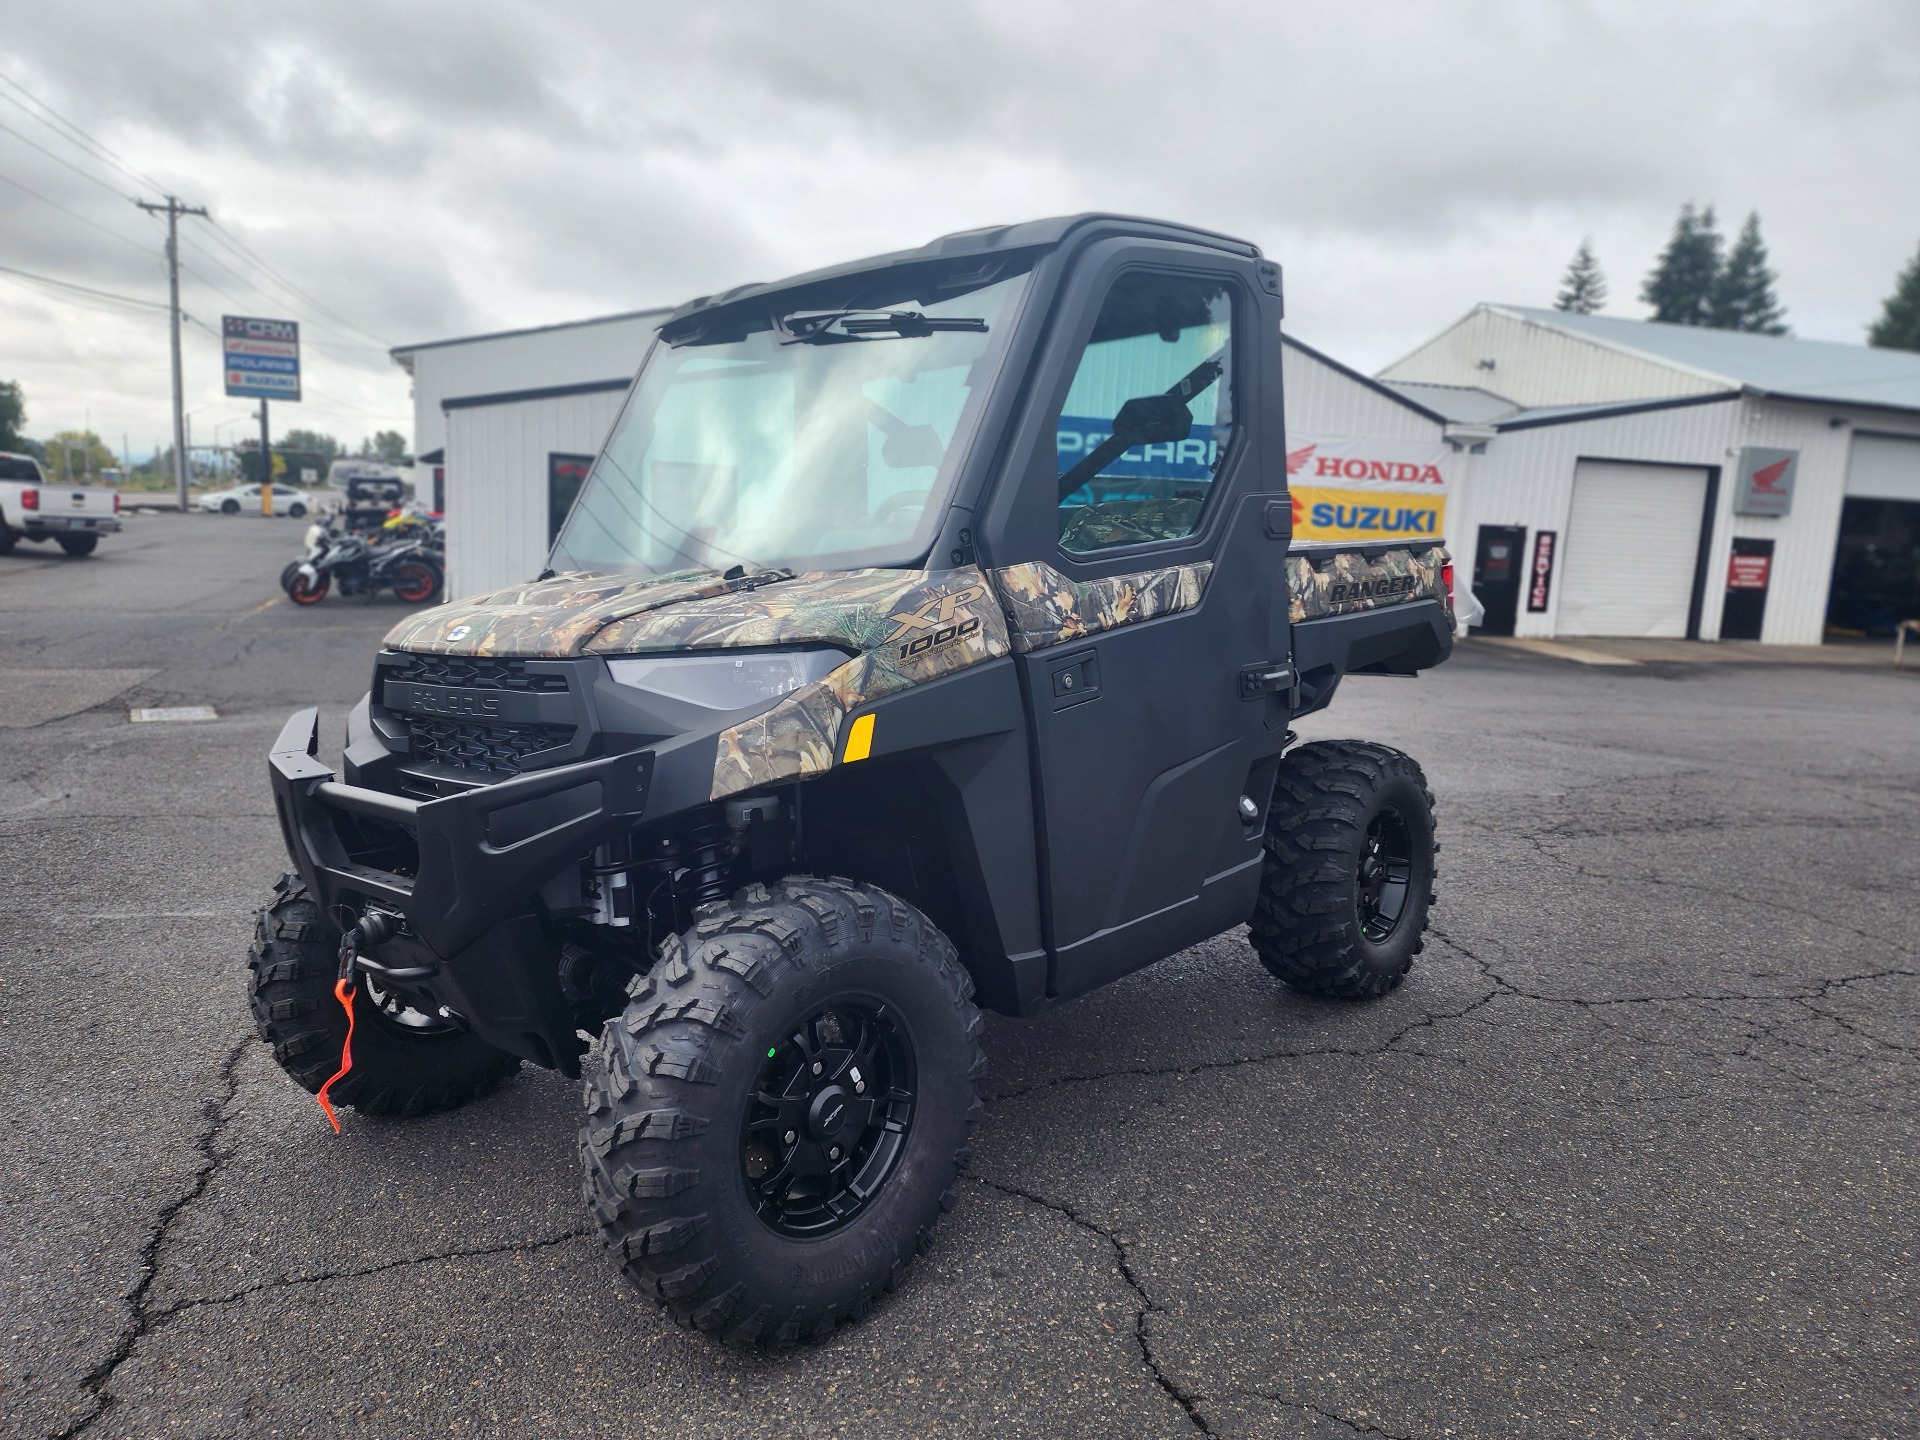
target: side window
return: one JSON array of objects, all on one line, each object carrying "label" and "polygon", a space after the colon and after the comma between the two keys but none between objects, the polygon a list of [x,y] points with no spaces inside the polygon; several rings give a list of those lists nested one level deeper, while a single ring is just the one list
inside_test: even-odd
[{"label": "side window", "polygon": [[1211,488],[1226,459],[1232,435],[1232,296],[1225,283],[1192,277],[1129,272],[1116,280],[1105,299],[1057,420],[1059,535],[1062,548],[1075,554],[1185,537],[1197,528]]}]

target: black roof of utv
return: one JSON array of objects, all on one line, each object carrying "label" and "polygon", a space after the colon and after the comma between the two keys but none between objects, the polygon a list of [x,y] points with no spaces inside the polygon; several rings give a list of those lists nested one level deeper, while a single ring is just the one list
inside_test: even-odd
[{"label": "black roof of utv", "polygon": [[759,313],[757,302],[767,296],[827,286],[847,277],[891,269],[947,263],[975,256],[994,258],[1014,252],[1052,248],[1080,232],[1159,239],[1196,244],[1258,259],[1261,251],[1251,242],[1189,225],[1141,217],[1093,212],[951,233],[914,249],[873,256],[769,282],[754,282],[686,302],[674,310],[659,328],[668,341],[708,330],[722,312],[742,307]]}]

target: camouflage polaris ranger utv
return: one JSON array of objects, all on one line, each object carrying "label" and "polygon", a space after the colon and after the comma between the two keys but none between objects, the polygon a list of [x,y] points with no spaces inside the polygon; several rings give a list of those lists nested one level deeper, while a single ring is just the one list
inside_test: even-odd
[{"label": "camouflage polaris ranger utv", "polygon": [[1281,385],[1281,273],[1251,244],[1169,223],[1089,215],[953,235],[918,249],[698,299],[665,321],[538,580],[416,614],[387,636],[336,772],[317,760],[316,711],[292,717],[269,757],[278,813],[294,868],[261,918],[252,955],[252,1011],[279,1061],[300,1084],[367,1113],[410,1113],[462,1103],[528,1062],[582,1078],[584,1198],[633,1280],[683,1322],[747,1342],[822,1336],[894,1285],[947,1204],[979,1108],[981,1007],[1027,1016],[1238,925],[1279,980],[1321,996],[1372,997],[1397,985],[1421,946],[1435,869],[1431,798],[1412,759],[1360,741],[1290,746],[1290,721],[1326,705],[1347,672],[1411,674],[1446,659],[1452,642],[1449,560],[1432,541],[1339,548],[1292,547]]}]

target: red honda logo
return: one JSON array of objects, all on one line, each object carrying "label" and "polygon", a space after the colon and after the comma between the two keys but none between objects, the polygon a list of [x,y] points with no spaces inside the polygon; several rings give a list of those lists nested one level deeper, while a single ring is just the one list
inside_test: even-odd
[{"label": "red honda logo", "polygon": [[1792,457],[1787,457],[1756,469],[1752,472],[1751,479],[1754,490],[1772,494],[1783,493],[1776,488],[1792,461]]}]

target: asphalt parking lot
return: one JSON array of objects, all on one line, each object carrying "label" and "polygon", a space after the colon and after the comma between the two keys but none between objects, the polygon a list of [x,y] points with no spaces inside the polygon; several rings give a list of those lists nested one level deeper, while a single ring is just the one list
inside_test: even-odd
[{"label": "asphalt parking lot", "polygon": [[[960,1205],[898,1295],[821,1347],[765,1357],[679,1332],[627,1287],[587,1227],[577,1192],[574,1085],[531,1071],[465,1111],[407,1123],[349,1118],[339,1139],[253,1036],[243,994],[251,911],[283,866],[263,772],[266,747],[290,709],[318,701],[332,742],[399,604],[335,598],[302,613],[274,597],[300,528],[288,521],[140,515],[83,562],[23,545],[0,569],[0,1433],[23,1436],[483,1435],[1614,1436],[1909,1436],[1920,1432],[1920,680],[1877,670],[1668,664],[1600,669],[1473,646],[1421,681],[1356,680],[1307,733],[1384,739],[1421,759],[1439,799],[1444,850],[1436,931],[1406,987],[1367,1007],[1305,1001],[1270,981],[1236,932],[1034,1021],[991,1023],[989,1103]],[[214,705],[212,724],[129,724],[129,705]]]}]

